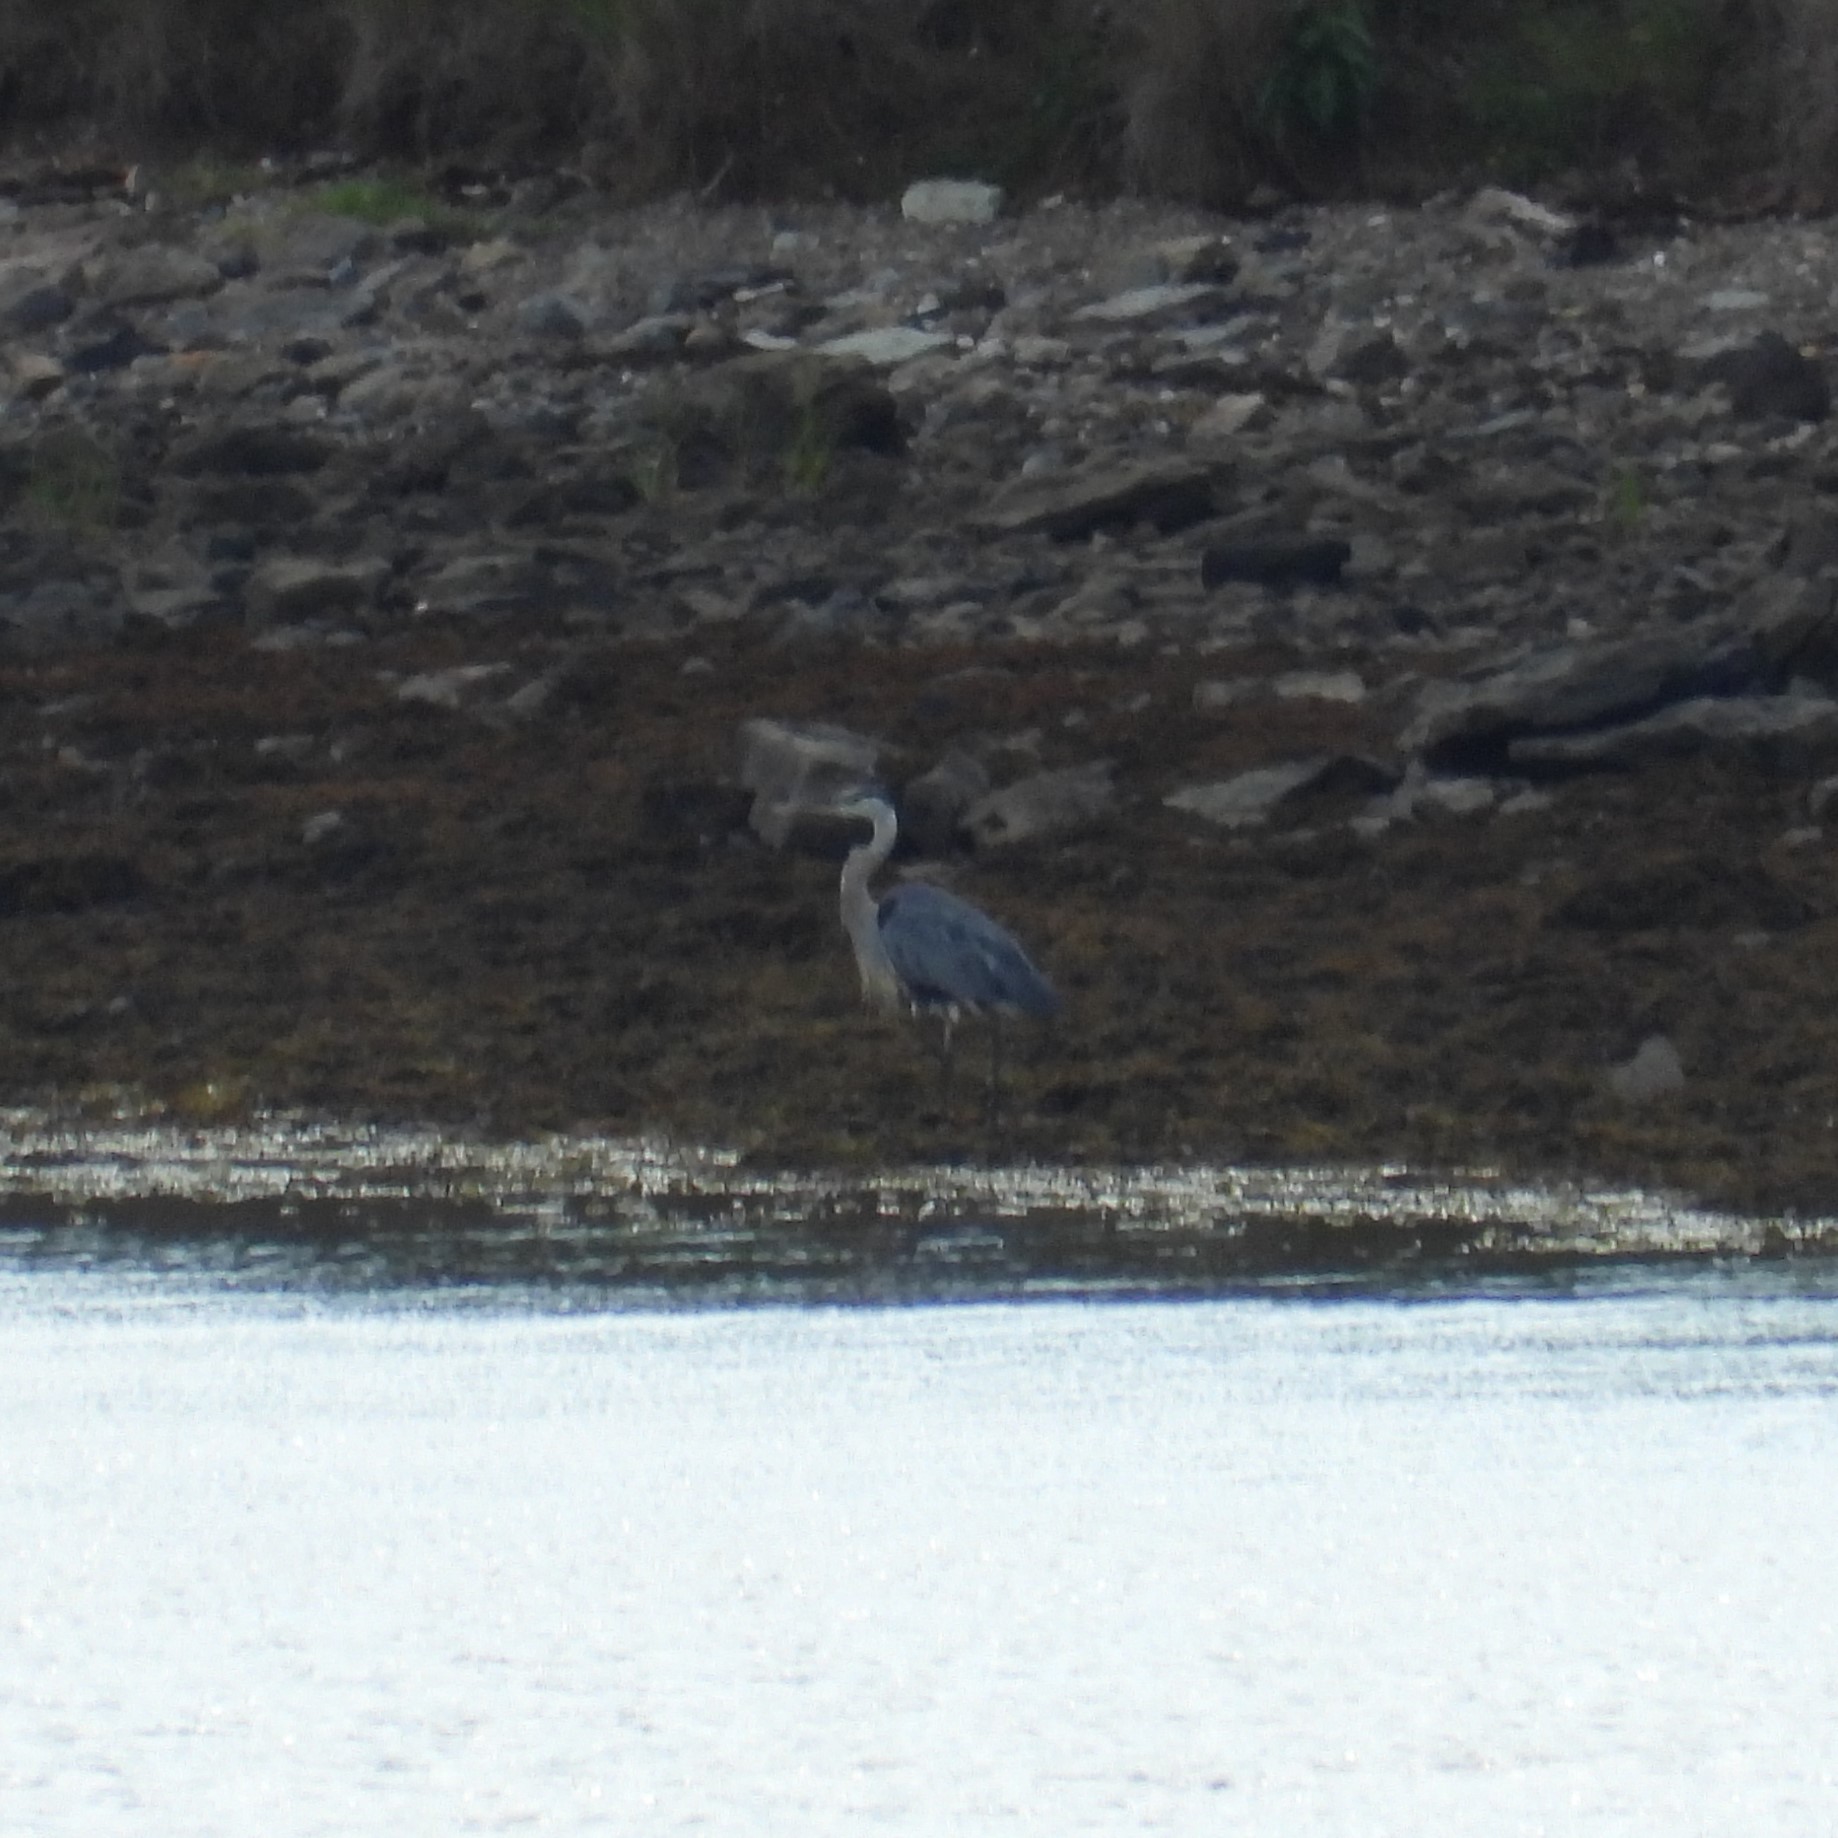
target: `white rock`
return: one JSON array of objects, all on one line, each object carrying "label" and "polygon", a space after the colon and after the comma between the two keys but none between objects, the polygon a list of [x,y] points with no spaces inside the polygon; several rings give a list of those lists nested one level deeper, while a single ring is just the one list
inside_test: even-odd
[{"label": "white rock", "polygon": [[1735,288],[1714,290],[1703,302],[1707,310],[1720,313],[1753,310],[1767,307],[1770,303],[1770,295],[1753,289]]},{"label": "white rock", "polygon": [[456,710],[477,689],[511,670],[506,662],[456,666],[442,670],[422,673],[404,679],[395,690],[396,700],[403,702],[416,702]]},{"label": "white rock", "polygon": [[1241,432],[1265,405],[1265,398],[1260,392],[1225,394],[1191,424],[1189,434],[1191,438],[1204,441],[1228,440]]},{"label": "white rock", "polygon": [[1477,192],[1469,206],[1469,215],[1479,221],[1504,221],[1549,235],[1561,235],[1575,227],[1575,219],[1541,205],[1528,197],[1502,189],[1489,187]]},{"label": "white rock", "polygon": [[858,331],[824,341],[817,348],[827,355],[861,358],[876,366],[891,367],[954,346],[955,340],[951,335],[908,326],[892,326]]},{"label": "white rock", "polygon": [[1272,809],[1288,795],[1313,782],[1323,771],[1323,760],[1314,758],[1246,771],[1227,780],[1181,788],[1164,799],[1166,807],[1190,813],[1227,828],[1247,827],[1264,822]]},{"label": "white rock", "polygon": [[1611,1069],[1607,1077],[1611,1090],[1625,1102],[1638,1103],[1671,1094],[1683,1088],[1687,1080],[1681,1059],[1673,1043],[1664,1034],[1654,1034],[1645,1040],[1630,1060]]},{"label": "white rock", "polygon": [[1161,284],[1133,289],[1078,309],[1072,316],[1075,320],[1123,323],[1137,321],[1182,308],[1209,297],[1222,295],[1222,290],[1213,283],[1197,282],[1184,284]]},{"label": "white rock", "polygon": [[997,218],[1002,210],[1004,195],[1000,187],[982,182],[935,179],[918,181],[908,187],[901,199],[901,214],[907,221],[925,224],[986,224]]},{"label": "white rock", "polygon": [[1366,698],[1366,685],[1357,672],[1347,670],[1338,672],[1298,671],[1284,673],[1274,680],[1273,687],[1278,698],[1288,700],[1318,700],[1345,703],[1360,703]]},{"label": "white rock", "polygon": [[880,753],[880,742],[835,724],[757,717],[742,723],[740,780],[743,788],[755,794],[748,825],[771,847],[783,847],[799,817],[807,813],[845,786],[871,777]]}]

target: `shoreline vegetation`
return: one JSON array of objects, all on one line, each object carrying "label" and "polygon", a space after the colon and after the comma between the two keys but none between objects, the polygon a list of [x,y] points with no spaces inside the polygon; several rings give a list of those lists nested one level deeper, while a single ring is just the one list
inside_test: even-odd
[{"label": "shoreline vegetation", "polygon": [[103,158],[193,160],[337,150],[361,160],[548,161],[577,166],[593,185],[630,201],[688,190],[716,202],[775,196],[885,199],[915,177],[949,174],[995,180],[1021,196],[1126,191],[1232,209],[1267,198],[1416,197],[1481,178],[1619,205],[1675,194],[1734,209],[1824,209],[1838,192],[1838,0],[1146,0],[1129,8],[1075,0],[376,0],[305,0],[282,10],[239,0],[68,0],[57,8],[0,0],[0,139],[18,156],[85,149]]}]

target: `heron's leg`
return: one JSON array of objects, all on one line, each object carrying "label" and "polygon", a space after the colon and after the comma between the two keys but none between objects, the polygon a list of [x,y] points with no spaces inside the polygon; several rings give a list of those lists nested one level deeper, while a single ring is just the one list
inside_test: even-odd
[{"label": "heron's leg", "polygon": [[948,1113],[952,1070],[952,1051],[956,1018],[955,1010],[948,1008],[943,1011],[941,1046],[941,1073],[940,1096],[941,1109]]},{"label": "heron's leg", "polygon": [[1001,1097],[1001,1028],[999,1015],[992,1009],[989,1015],[990,1039],[990,1060],[988,1102],[988,1114],[991,1130],[999,1126]]}]

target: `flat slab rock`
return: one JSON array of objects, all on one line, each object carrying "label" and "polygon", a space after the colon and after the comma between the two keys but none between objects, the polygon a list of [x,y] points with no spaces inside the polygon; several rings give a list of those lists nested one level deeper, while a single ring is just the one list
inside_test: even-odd
[{"label": "flat slab rock", "polygon": [[1761,666],[1749,639],[1718,629],[1697,628],[1602,643],[1564,645],[1540,651],[1520,663],[1468,685],[1435,683],[1425,692],[1416,715],[1400,736],[1400,746],[1434,763],[1489,751],[1507,754],[1514,744],[1534,735],[1566,733],[1634,718],[1660,705],[1715,691],[1734,691],[1753,681]]},{"label": "flat slab rock", "polygon": [[1792,694],[1775,696],[1700,697],[1673,704],[1639,720],[1574,734],[1530,736],[1511,741],[1506,752],[1511,765],[1526,768],[1634,767],[1662,759],[1682,757],[1717,747],[1750,747],[1775,752],[1796,746],[1802,751],[1828,747],[1838,741],[1838,701],[1820,694]]},{"label": "flat slab rock", "polygon": [[1180,460],[1100,467],[1061,478],[1025,482],[1004,492],[990,511],[978,520],[981,528],[994,535],[1044,534],[1058,541],[1081,540],[1100,530],[1145,524],[1166,535],[1200,522],[1216,513],[1215,468]]}]

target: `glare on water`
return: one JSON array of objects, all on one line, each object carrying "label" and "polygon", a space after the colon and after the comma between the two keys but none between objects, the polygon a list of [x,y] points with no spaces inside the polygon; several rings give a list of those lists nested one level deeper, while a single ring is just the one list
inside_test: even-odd
[{"label": "glare on water", "polygon": [[1721,1275],[1416,1300],[1242,1296],[1200,1301],[642,1312],[492,1303],[487,1293],[254,1294],[126,1272],[13,1267],[0,1286],[0,1629],[0,1824],[25,1833],[272,1834],[496,1831],[1417,1833],[1829,1834],[1838,1815],[1838,1288]]}]

